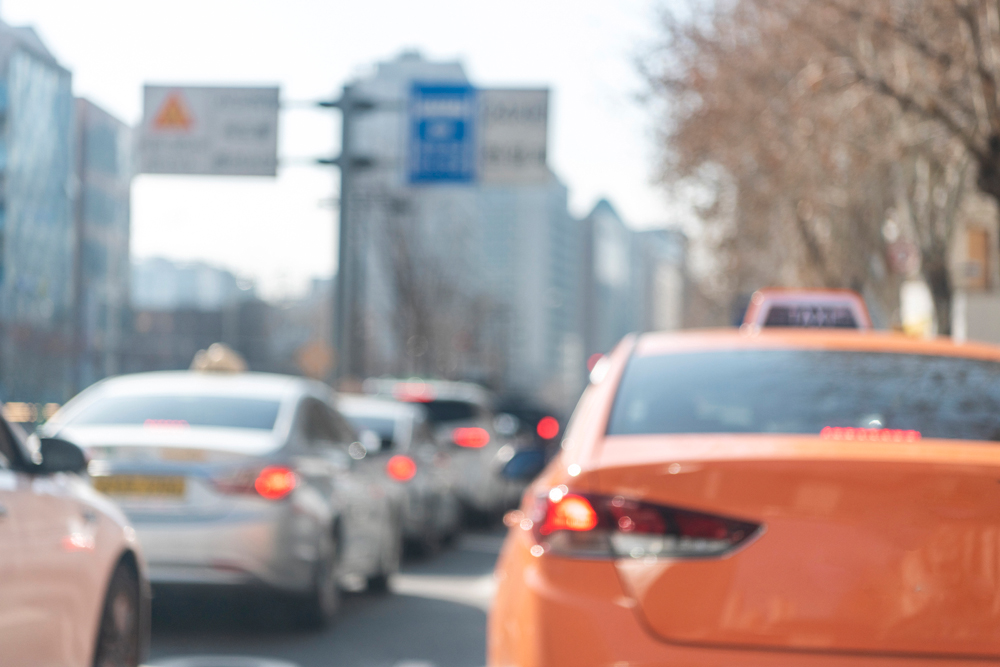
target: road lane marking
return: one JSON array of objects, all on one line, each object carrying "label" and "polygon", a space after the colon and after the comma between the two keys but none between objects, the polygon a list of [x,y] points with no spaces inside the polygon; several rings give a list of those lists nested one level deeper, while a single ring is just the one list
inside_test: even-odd
[{"label": "road lane marking", "polygon": [[449,601],[479,608],[485,611],[489,611],[496,588],[496,583],[492,574],[473,577],[465,576],[444,576],[397,574],[392,577],[390,586],[393,592],[397,594]]},{"label": "road lane marking", "polygon": [[146,667],[300,667],[297,664],[281,660],[244,656],[206,655],[199,655],[167,659],[162,661],[157,660]]}]

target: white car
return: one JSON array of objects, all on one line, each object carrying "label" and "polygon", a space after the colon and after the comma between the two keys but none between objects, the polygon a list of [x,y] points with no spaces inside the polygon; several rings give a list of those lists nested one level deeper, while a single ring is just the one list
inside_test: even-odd
[{"label": "white car", "polygon": [[526,483],[505,477],[502,472],[504,467],[515,454],[515,449],[508,436],[499,432],[496,427],[497,417],[493,410],[494,398],[490,392],[477,384],[437,380],[370,378],[362,386],[366,393],[403,402],[420,404],[426,412],[428,425],[438,443],[444,447],[449,459],[447,469],[451,487],[469,517],[475,521],[496,516],[516,505]]},{"label": "white car", "polygon": [[23,432],[0,419],[0,663],[5,667],[63,666],[68,667],[134,667],[142,661],[148,642],[149,614],[149,591],[144,560],[134,532],[119,508],[92,488],[86,478],[86,461],[83,451],[71,443],[57,439],[25,438]]},{"label": "white car", "polygon": [[381,486],[353,469],[365,453],[349,424],[330,406],[330,387],[314,381],[272,374],[185,371],[134,374],[103,380],[72,399],[43,427],[46,434],[66,437],[86,448],[91,457],[90,470],[95,487],[115,499],[132,522],[148,559],[151,584],[263,587],[282,594],[296,623],[319,628],[330,620],[338,607],[340,586],[382,588],[399,566],[401,543],[397,511]]},{"label": "white car", "polygon": [[409,544],[426,553],[432,553],[456,534],[461,526],[461,507],[451,486],[450,471],[450,449],[435,442],[426,419],[426,411],[418,404],[406,403],[375,397],[343,394],[336,398],[337,408],[360,434],[371,433],[373,442],[366,443],[368,452],[361,465],[401,492],[401,523],[404,536]]}]

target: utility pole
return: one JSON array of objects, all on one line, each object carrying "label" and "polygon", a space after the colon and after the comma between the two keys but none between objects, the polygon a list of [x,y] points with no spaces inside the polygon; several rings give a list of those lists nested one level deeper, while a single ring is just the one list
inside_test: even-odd
[{"label": "utility pole", "polygon": [[340,109],[342,117],[341,152],[337,158],[318,160],[320,164],[339,166],[340,175],[338,253],[338,267],[331,306],[332,318],[333,347],[337,361],[334,374],[336,380],[352,377],[362,379],[365,374],[365,344],[364,303],[365,245],[362,238],[363,231],[357,219],[352,218],[353,175],[356,171],[370,167],[373,160],[354,154],[352,138],[353,123],[358,114],[372,110],[375,106],[374,102],[359,97],[351,84],[344,86],[340,100],[319,102],[319,107]]}]

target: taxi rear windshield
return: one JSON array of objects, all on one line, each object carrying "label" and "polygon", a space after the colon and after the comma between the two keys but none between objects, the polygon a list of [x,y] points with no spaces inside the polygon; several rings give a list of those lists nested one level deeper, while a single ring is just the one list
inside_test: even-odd
[{"label": "taxi rear windshield", "polygon": [[1000,441],[1000,364],[988,361],[938,356],[839,351],[792,350],[738,350],[633,357],[627,365],[614,404],[607,431],[609,435],[646,434],[757,433],[818,434],[827,427],[917,430],[924,438]]},{"label": "taxi rear windshield", "polygon": [[66,422],[71,425],[134,425],[156,428],[212,427],[269,430],[273,429],[279,411],[280,403],[274,400],[251,398],[218,396],[136,395],[99,398]]}]

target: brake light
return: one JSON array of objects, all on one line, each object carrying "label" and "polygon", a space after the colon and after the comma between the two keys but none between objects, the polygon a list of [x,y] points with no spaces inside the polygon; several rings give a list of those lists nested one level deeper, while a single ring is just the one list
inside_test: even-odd
[{"label": "brake light", "polygon": [[452,433],[452,438],[456,445],[467,448],[481,448],[486,446],[490,441],[490,434],[486,429],[478,427],[460,427],[454,429]]},{"label": "brake light", "polygon": [[543,524],[539,530],[540,535],[546,536],[557,530],[567,530],[581,532],[593,530],[598,524],[599,520],[596,512],[588,500],[582,496],[569,494],[562,497],[556,502],[551,501]]},{"label": "brake light", "polygon": [[297,484],[296,474],[291,470],[280,466],[270,466],[261,470],[254,483],[255,490],[263,497],[270,500],[278,500],[290,494]]},{"label": "brake light", "polygon": [[821,430],[820,437],[825,439],[851,441],[884,442],[915,442],[921,439],[921,432],[914,430],[835,427],[828,426]]},{"label": "brake light", "polygon": [[436,396],[434,389],[428,384],[421,382],[402,382],[396,384],[393,389],[393,395],[397,400],[405,402],[415,402],[424,403],[433,401]]},{"label": "brake light", "polygon": [[537,433],[542,439],[550,440],[554,438],[559,434],[560,426],[558,420],[550,416],[546,416],[539,421],[536,428]]},{"label": "brake light", "polygon": [[400,455],[395,455],[389,459],[386,465],[386,471],[389,477],[397,481],[402,482],[408,481],[414,477],[417,471],[417,467],[415,461],[408,456]]},{"label": "brake light", "polygon": [[144,428],[189,428],[190,426],[188,421],[180,419],[146,419],[143,424]]},{"label": "brake light", "polygon": [[565,486],[560,486],[538,499],[528,515],[513,523],[532,532],[537,544],[530,551],[537,557],[545,553],[578,558],[664,558],[679,559],[722,557],[762,532],[762,525],[727,517],[637,501],[620,496],[602,496],[569,493]]}]

